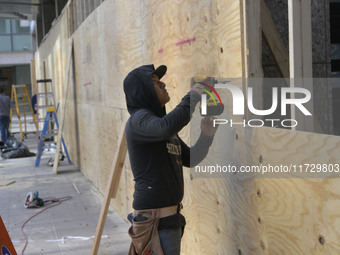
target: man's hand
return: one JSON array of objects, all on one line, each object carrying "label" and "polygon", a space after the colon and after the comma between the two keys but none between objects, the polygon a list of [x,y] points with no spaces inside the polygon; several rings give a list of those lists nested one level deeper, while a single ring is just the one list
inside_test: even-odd
[{"label": "man's hand", "polygon": [[213,123],[213,121],[214,117],[209,116],[205,116],[201,121],[201,130],[203,134],[210,137],[214,136],[217,130],[218,126],[217,124],[214,128]]}]

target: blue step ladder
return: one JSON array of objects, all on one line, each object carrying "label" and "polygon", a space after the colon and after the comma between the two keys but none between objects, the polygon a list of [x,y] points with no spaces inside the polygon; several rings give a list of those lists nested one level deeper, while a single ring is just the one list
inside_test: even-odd
[{"label": "blue step ladder", "polygon": [[[35,167],[39,167],[42,153],[46,138],[50,138],[58,135],[58,132],[54,132],[59,130],[59,124],[57,118],[56,112],[55,111],[55,107],[48,107],[46,111],[46,114],[43,129],[40,135],[40,139],[38,149],[37,156],[35,164]],[[64,148],[65,153],[67,157],[69,164],[72,164],[63,137],[62,138],[62,144]],[[51,117],[52,115],[54,118],[54,121],[57,126],[57,130],[53,130],[51,128],[49,133],[48,131],[49,128],[48,128],[53,121]],[[56,148],[57,150],[60,148]]]}]

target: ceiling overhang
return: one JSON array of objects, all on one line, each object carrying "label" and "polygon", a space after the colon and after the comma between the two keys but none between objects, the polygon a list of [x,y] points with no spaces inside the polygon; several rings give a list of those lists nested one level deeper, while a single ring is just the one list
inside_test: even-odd
[{"label": "ceiling overhang", "polygon": [[0,0],[0,18],[7,19],[23,19],[34,20],[37,16],[40,11],[41,3],[42,0]]}]

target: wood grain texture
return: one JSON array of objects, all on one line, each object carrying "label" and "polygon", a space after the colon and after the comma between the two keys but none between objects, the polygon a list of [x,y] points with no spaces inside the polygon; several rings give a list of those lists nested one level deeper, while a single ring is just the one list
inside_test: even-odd
[{"label": "wood grain texture", "polygon": [[339,234],[334,224],[340,215],[332,209],[337,209],[338,205],[336,202],[330,209],[329,204],[339,199],[339,192],[337,189],[331,190],[324,188],[328,186],[333,186],[339,181],[336,179],[262,179],[258,187],[261,192],[257,200],[261,222],[259,226],[263,243],[265,248],[266,254],[335,254],[339,253],[339,247],[335,240],[339,238]]},{"label": "wood grain texture", "polygon": [[104,200],[101,210],[99,220],[97,225],[95,237],[93,243],[91,254],[96,255],[99,249],[100,242],[104,227],[111,199],[112,198],[116,198],[119,184],[126,155],[127,151],[127,147],[125,131],[125,123],[124,121],[121,127],[121,131],[119,134],[119,138],[116,144],[117,144],[116,150],[110,172],[109,177],[107,180],[107,184],[106,189]]},{"label": "wood grain texture", "polygon": [[[268,254],[335,254],[339,253],[339,246],[333,241],[339,238],[339,234],[335,227],[340,216],[337,211],[340,192],[338,178],[268,178],[264,179],[257,179],[257,195],[256,202],[261,223],[258,224],[261,235],[262,249]],[[267,128],[256,130],[252,139],[253,146],[254,164],[258,161],[258,156],[262,155],[264,163],[278,164],[311,163],[318,163],[339,164],[338,156],[340,152],[340,138],[303,132],[294,132],[283,130]],[[308,177],[317,177],[315,174]],[[335,176],[333,173],[327,176]]]},{"label": "wood grain texture", "polygon": [[[313,77],[312,56],[312,43],[311,0],[288,0],[288,15],[289,37],[289,68],[291,81],[290,84],[291,87],[300,87],[308,89],[313,95],[313,82],[311,78]],[[291,109],[291,116],[300,122],[300,124],[296,130],[302,130],[311,132],[315,132],[313,119],[306,116],[295,110],[297,108],[293,107]],[[306,107],[313,108],[313,98],[306,103]]]},{"label": "wood grain texture", "polygon": [[[240,17],[238,1],[180,1],[176,2],[170,1],[151,1],[141,7],[143,38],[143,58],[158,64],[167,63],[168,71],[164,79],[167,85],[171,98],[168,109],[173,109],[188,90],[191,76],[208,75],[219,77],[242,77]],[[216,196],[223,201],[228,197],[226,190],[226,184],[224,180],[210,180],[190,179],[190,173],[185,174],[186,190],[183,213],[186,217],[188,224],[182,242],[182,254],[225,254],[238,251],[233,245],[232,235],[233,223],[228,221],[228,207],[216,205]],[[189,129],[185,129],[181,134],[185,141],[189,141]]]},{"label": "wood grain texture", "polygon": [[330,136],[298,131],[296,132],[290,132],[286,130],[266,128],[262,128],[256,130],[253,140],[257,147],[253,154],[256,159],[259,154],[263,155],[264,162],[280,163],[284,164],[293,163],[335,163],[339,162],[338,156],[340,152],[340,142],[339,137]]},{"label": "wood grain texture", "polygon": [[36,92],[36,66],[34,57],[31,61],[30,65],[31,75],[31,82],[32,94],[33,96]]},{"label": "wood grain texture", "polygon": [[[247,37],[246,46],[247,52],[245,60],[245,68],[246,66],[245,77],[249,79],[245,79],[245,86],[247,89],[251,87],[253,88],[253,103],[256,109],[263,109],[264,101],[263,97],[264,93],[264,87],[262,79],[255,79],[258,78],[263,78],[262,61],[262,44],[261,21],[262,12],[261,7],[261,0],[244,0],[245,16],[246,16],[245,27],[246,39]],[[246,113],[246,120],[257,117],[248,110]]]}]

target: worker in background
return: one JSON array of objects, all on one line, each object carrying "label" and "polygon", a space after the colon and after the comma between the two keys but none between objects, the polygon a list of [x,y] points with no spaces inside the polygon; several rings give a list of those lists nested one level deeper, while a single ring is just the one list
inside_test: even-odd
[{"label": "worker in background", "polygon": [[[212,120],[208,117],[203,118],[201,124],[201,134],[196,144],[190,149],[177,134],[181,129],[189,123],[196,105],[200,100],[203,90],[196,88],[202,84],[196,84],[192,89],[181,101],[174,110],[166,114],[165,105],[170,99],[165,83],[160,81],[168,69],[163,65],[155,70],[153,65],[146,65],[137,68],[130,72],[124,80],[124,89],[128,111],[131,115],[126,125],[126,137],[130,161],[135,183],[133,204],[134,212],[128,219],[133,223],[129,231],[132,241],[129,254],[142,254],[173,255],[180,255],[181,239],[186,222],[184,216],[180,212],[184,189],[183,171],[182,166],[191,167],[204,159],[213,140],[217,127],[213,127]],[[196,157],[190,161],[190,153]]]},{"label": "worker in background", "polygon": [[[8,139],[10,134],[9,130],[10,118],[10,110],[12,105],[9,96],[7,96],[4,89],[2,88],[0,88],[0,127],[1,137],[3,144],[6,144],[7,139]],[[19,115],[14,106],[13,109],[19,117]]]}]

